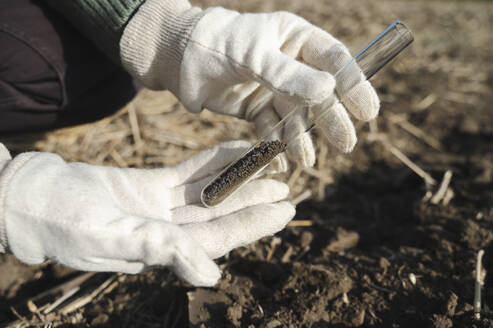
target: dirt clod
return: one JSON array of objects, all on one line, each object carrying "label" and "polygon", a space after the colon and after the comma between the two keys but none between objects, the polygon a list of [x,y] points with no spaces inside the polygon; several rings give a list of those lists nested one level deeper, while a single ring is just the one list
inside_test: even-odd
[{"label": "dirt clod", "polygon": [[446,304],[445,314],[449,316],[454,316],[458,302],[458,297],[455,293],[451,292],[449,296],[448,300]]},{"label": "dirt clod", "polygon": [[434,314],[433,317],[432,323],[434,328],[452,328],[453,326],[452,320],[446,316],[442,315]]},{"label": "dirt clod", "polygon": [[359,234],[354,231],[347,231],[344,229],[339,227],[337,230],[336,235],[330,242],[326,249],[332,252],[340,252],[354,247],[358,244],[359,238]]},{"label": "dirt clod", "polygon": [[237,304],[233,304],[235,305],[230,306],[227,311],[227,316],[235,326],[239,326],[241,323],[242,313],[242,309],[241,305]]}]

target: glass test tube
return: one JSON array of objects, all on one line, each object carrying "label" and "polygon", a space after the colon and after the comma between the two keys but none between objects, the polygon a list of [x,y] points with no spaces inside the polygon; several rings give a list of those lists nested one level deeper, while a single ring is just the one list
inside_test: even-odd
[{"label": "glass test tube", "polygon": [[[229,165],[204,187],[201,194],[201,201],[208,208],[219,204],[265,168],[281,153],[286,150],[289,144],[327,118],[328,112],[317,113],[306,107],[299,107],[287,115],[279,122],[264,136],[236,160]],[[361,81],[370,78],[413,41],[413,34],[403,23],[396,21],[384,30],[378,37],[373,40],[335,74],[337,83],[336,92],[339,98],[343,96],[345,91]],[[322,130],[323,134],[327,137],[326,131]]]}]

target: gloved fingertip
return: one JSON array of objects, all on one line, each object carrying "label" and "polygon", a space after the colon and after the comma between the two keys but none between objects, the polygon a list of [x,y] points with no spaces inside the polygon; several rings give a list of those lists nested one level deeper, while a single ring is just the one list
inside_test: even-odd
[{"label": "gloved fingertip", "polygon": [[375,90],[371,85],[369,81],[365,81],[360,83],[351,89],[341,100],[351,113],[359,120],[368,121],[375,118],[378,115],[380,107],[380,101],[377,94]]},{"label": "gloved fingertip", "polygon": [[274,180],[268,180],[266,178],[266,181],[269,181],[271,184],[272,192],[274,192],[279,195],[279,198],[282,199],[286,198],[288,195],[290,191],[289,187],[287,184],[280,181]]},{"label": "gloved fingertip", "polygon": [[341,152],[345,153],[349,153],[353,151],[356,144],[356,140],[353,142],[348,142],[344,143],[344,145],[339,148]]},{"label": "gloved fingertip", "polygon": [[263,237],[272,235],[282,230],[292,220],[296,212],[295,207],[290,201],[285,200],[274,203],[263,204],[252,207],[244,211],[242,215],[236,223],[243,228],[235,233],[241,234],[241,239],[243,239],[243,245],[253,242]]},{"label": "gloved fingertip", "polygon": [[286,172],[289,168],[289,164],[285,154],[283,153],[275,157],[264,170],[262,170],[258,176],[259,177],[260,177],[266,174],[277,174]]},{"label": "gloved fingertip", "polygon": [[357,142],[357,137],[354,128],[349,130],[345,133],[343,133],[339,135],[330,142],[339,150],[344,153],[348,153],[352,152]]},{"label": "gloved fingertip", "polygon": [[276,213],[281,213],[284,215],[278,215],[274,218],[278,223],[278,228],[274,233],[281,230],[282,229],[293,219],[296,213],[296,209],[295,207],[291,202],[287,201],[282,201],[275,204],[274,203]]},{"label": "gloved fingertip", "polygon": [[289,219],[293,218],[296,212],[295,206],[292,203],[288,201],[281,201],[283,202],[279,202],[278,205],[283,206],[285,209],[286,217],[290,218]]},{"label": "gloved fingertip", "polygon": [[274,161],[273,160],[270,164],[274,169],[275,167],[275,173],[282,173],[287,172],[287,171],[289,168],[289,162],[285,154],[281,154],[277,156]]},{"label": "gloved fingertip", "polygon": [[194,286],[209,287],[211,287],[217,284],[217,283],[220,279],[222,274],[221,271],[217,265],[211,260],[209,260],[209,265],[206,265],[201,268],[200,276],[198,280],[194,283]]},{"label": "gloved fingertip", "polygon": [[303,168],[312,167],[315,163],[316,158],[314,145],[309,133],[304,133],[296,142],[289,146],[288,151],[289,157],[296,162],[299,166]]},{"label": "gloved fingertip", "polygon": [[332,145],[342,152],[347,153],[352,151],[357,141],[356,131],[344,107],[341,103],[336,103],[336,104],[327,109],[317,118],[316,125]]},{"label": "gloved fingertip", "polygon": [[218,282],[221,277],[221,271],[217,265],[204,253],[195,259],[191,267],[182,267],[176,270],[177,275],[181,278],[194,286],[201,287],[209,287],[213,286]]},{"label": "gloved fingertip", "polygon": [[[214,261],[208,256],[206,251],[196,239],[181,227],[173,226],[172,232],[168,231],[170,238],[168,241],[168,250],[163,253],[164,263],[169,262],[167,263],[180,278],[195,286],[212,286],[217,283],[221,276],[221,271]],[[171,252],[171,264],[168,259]]]}]

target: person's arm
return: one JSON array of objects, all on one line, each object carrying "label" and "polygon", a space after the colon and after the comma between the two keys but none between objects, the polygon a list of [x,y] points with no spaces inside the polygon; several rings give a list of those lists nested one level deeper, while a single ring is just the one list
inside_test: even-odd
[{"label": "person's arm", "polygon": [[[245,14],[219,7],[203,9],[191,6],[187,0],[149,0],[143,1],[91,0],[48,0],[55,6],[60,6],[61,11],[114,58],[118,55],[123,66],[132,76],[148,88],[158,90],[168,89],[175,94],[189,111],[197,113],[206,108],[215,112],[238,117],[255,123],[260,136],[264,135],[283,118],[298,107],[311,107],[316,114],[325,116],[319,127],[325,130],[330,142],[342,152],[351,152],[356,143],[356,131],[348,113],[360,120],[370,120],[378,115],[380,104],[376,92],[359,69],[355,69],[344,81],[336,80],[334,74],[353,58],[342,42],[297,15],[285,12]],[[315,150],[309,134],[302,132],[300,136],[289,145],[287,154],[303,167],[315,164]],[[302,123],[293,130],[305,131]],[[125,10],[119,12],[120,4]]]},{"label": "person's arm", "polygon": [[124,29],[129,20],[133,14],[145,0],[104,0],[100,1],[96,0],[43,0],[49,5],[63,16],[86,37],[93,42],[115,62],[120,64],[119,48],[118,44]]},{"label": "person's arm", "polygon": [[[92,41],[116,63],[121,65],[120,56],[120,48],[119,43],[124,30],[129,21],[146,0],[65,0],[43,0],[49,5],[63,16],[85,36]],[[195,24],[180,16],[183,11],[192,7],[187,0],[161,0],[160,12],[155,14],[164,17],[163,21],[169,25],[169,30],[176,30],[180,25],[185,26],[185,29],[190,29]],[[198,18],[190,18],[195,21]],[[152,24],[151,20],[148,24]]]},{"label": "person's arm", "polygon": [[290,191],[286,184],[268,179],[254,180],[242,187],[242,191],[215,208],[206,208],[200,204],[201,189],[223,166],[248,148],[249,143],[236,141],[222,144],[206,150],[175,166],[162,169],[128,169],[66,162],[56,154],[41,152],[22,153],[12,158],[0,142],[0,252],[10,252],[26,264],[38,264],[48,259],[80,270],[137,273],[158,266],[167,266],[181,278],[195,285],[210,286],[215,284],[220,276],[220,270],[213,261],[233,249],[279,231],[294,217],[295,207],[284,200]]},{"label": "person's arm", "polygon": [[[5,253],[7,249],[7,244],[6,229],[4,220],[1,214],[2,210],[1,204],[0,206],[0,253]],[[11,157],[9,152],[5,146],[1,143],[0,144],[0,172],[4,172],[4,170],[7,165],[11,160]],[[1,192],[6,189],[1,187],[1,182],[0,185],[0,198],[2,198]]]}]

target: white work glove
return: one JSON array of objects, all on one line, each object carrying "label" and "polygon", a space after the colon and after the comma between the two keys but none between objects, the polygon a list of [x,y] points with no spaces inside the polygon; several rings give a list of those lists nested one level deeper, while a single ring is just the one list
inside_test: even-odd
[{"label": "white work glove", "polygon": [[167,266],[188,283],[200,286],[213,286],[220,277],[220,270],[212,260],[225,254],[231,250],[281,230],[294,217],[295,209],[288,201],[282,201],[288,194],[287,184],[267,179],[253,180],[240,191],[215,208],[206,208],[199,204],[200,190],[215,172],[248,148],[248,143],[235,141],[211,148],[173,167],[161,169],[124,169],[66,162],[57,155],[49,153],[24,153],[11,160],[7,150],[0,143],[0,251],[10,252],[26,264],[37,264],[49,259],[80,270],[137,273],[155,266]]},{"label": "white work glove", "polygon": [[[147,87],[153,89],[167,89],[173,92],[190,112],[200,112],[204,107],[218,113],[235,116],[255,123],[260,136],[295,108],[299,106],[313,106],[316,113],[327,112],[320,126],[333,145],[345,152],[351,151],[356,143],[356,132],[346,110],[359,120],[370,120],[379,113],[379,100],[375,91],[359,70],[354,70],[345,81],[337,81],[338,93],[344,95],[341,100],[334,96],[335,83],[334,74],[352,58],[347,48],[339,41],[329,34],[296,15],[285,12],[262,14],[243,14],[218,7],[202,10],[192,6],[185,0],[147,0],[135,14],[126,27],[120,41],[120,55],[124,67]],[[303,166],[312,166],[315,161],[314,145],[307,133],[287,149],[290,157]]]}]

